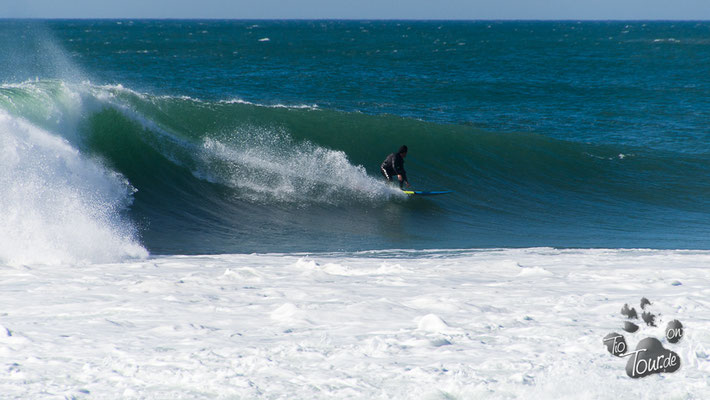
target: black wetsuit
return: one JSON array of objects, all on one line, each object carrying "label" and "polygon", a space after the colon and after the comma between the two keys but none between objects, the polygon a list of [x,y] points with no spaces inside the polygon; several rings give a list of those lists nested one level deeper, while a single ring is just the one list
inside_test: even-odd
[{"label": "black wetsuit", "polygon": [[383,175],[388,181],[392,182],[397,175],[402,175],[403,180],[399,182],[400,188],[402,188],[404,183],[408,181],[407,179],[406,172],[403,165],[404,163],[404,159],[401,154],[397,153],[393,153],[388,155],[381,165],[381,171]]}]

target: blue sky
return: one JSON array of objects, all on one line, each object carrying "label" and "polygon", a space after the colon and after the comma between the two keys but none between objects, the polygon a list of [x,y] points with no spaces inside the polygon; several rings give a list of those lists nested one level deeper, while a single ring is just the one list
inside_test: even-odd
[{"label": "blue sky", "polygon": [[260,19],[265,18],[287,18],[396,19],[710,19],[710,0],[407,0],[303,0],[299,1],[277,0],[123,0],[0,0],[0,18],[206,18]]}]

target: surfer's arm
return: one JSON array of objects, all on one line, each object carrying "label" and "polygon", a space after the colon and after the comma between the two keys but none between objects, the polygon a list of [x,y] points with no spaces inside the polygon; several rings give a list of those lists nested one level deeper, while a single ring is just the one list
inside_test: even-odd
[{"label": "surfer's arm", "polygon": [[399,181],[405,183],[407,187],[410,187],[410,183],[409,183],[407,178],[406,176],[406,172],[404,172],[402,173],[397,175]]}]

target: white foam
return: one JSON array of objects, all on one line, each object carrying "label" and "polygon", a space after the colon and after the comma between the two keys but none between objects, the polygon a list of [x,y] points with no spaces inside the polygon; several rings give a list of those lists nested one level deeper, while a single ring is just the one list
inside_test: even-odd
[{"label": "white foam", "polygon": [[443,334],[456,333],[462,333],[462,331],[452,328],[442,319],[438,315],[434,314],[428,314],[418,319],[418,329],[424,331],[432,333],[439,333]]},{"label": "white foam", "polygon": [[[396,265],[409,272],[395,276],[406,286],[393,286],[375,276],[384,264],[391,265],[394,252],[320,255],[234,255],[162,257],[116,264],[88,264],[82,267],[34,265],[31,269],[0,267],[0,302],[5,308],[0,317],[0,353],[6,373],[0,376],[4,397],[38,398],[50,393],[61,397],[152,398],[218,398],[471,398],[576,398],[581,392],[588,398],[630,397],[639,398],[708,398],[710,312],[707,306],[710,252],[630,250],[513,249],[509,250],[403,252]],[[663,337],[662,325],[675,318],[684,324],[686,335],[679,344],[664,344],[683,358],[680,371],[635,381],[625,376],[626,360],[609,355],[601,339],[612,331],[620,331],[624,318],[618,313],[623,303],[636,303],[645,295],[662,320],[657,328],[642,326],[639,333],[625,335],[631,347],[645,336]],[[550,271],[539,279],[530,274],[521,285],[520,268]],[[348,274],[327,274],[324,270],[337,267]],[[637,288],[620,287],[616,282],[637,282]],[[670,285],[677,276],[683,278],[683,286]],[[308,268],[319,273],[303,274]]]},{"label": "white foam", "polygon": [[535,266],[533,267],[523,267],[518,276],[523,277],[542,277],[549,276],[553,275],[553,273],[542,268]]},{"label": "white foam", "polygon": [[[252,255],[176,256],[112,264],[88,264],[79,268],[67,266],[0,267],[0,356],[5,373],[0,376],[3,396],[13,398],[75,397],[132,398],[395,398],[578,398],[581,392],[586,398],[708,398],[710,310],[707,306],[710,251],[512,249],[484,251],[379,252],[323,255]],[[674,318],[683,322],[686,336],[677,344],[663,343],[682,358],[679,372],[635,380],[625,376],[626,360],[609,355],[603,345],[604,335],[621,329],[624,319],[618,312],[624,303],[636,304],[645,295],[661,318],[658,328],[642,326],[639,333],[625,335],[631,347],[647,336],[663,338],[663,325]],[[381,267],[395,261],[406,273],[393,276],[375,275]],[[519,277],[521,266],[549,271],[552,275]],[[378,278],[399,278],[405,286],[393,286]],[[348,274],[329,274],[323,271],[336,265]],[[618,282],[636,282],[633,288],[618,286]],[[681,276],[682,286],[670,285]]]},{"label": "white foam", "polygon": [[224,279],[241,282],[261,282],[262,280],[261,274],[255,269],[248,267],[233,269],[226,269],[222,277]]},{"label": "white foam", "polygon": [[318,104],[300,104],[290,105],[278,103],[274,104],[270,104],[258,103],[252,102],[237,98],[233,99],[225,100],[220,100],[219,103],[224,104],[240,104],[251,105],[260,107],[273,108],[300,109],[316,110],[319,109]]},{"label": "white foam", "polygon": [[9,264],[104,262],[118,260],[128,257],[145,257],[148,253],[135,239],[135,228],[119,214],[130,204],[133,189],[121,176],[105,168],[99,163],[84,157],[64,139],[55,136],[21,119],[0,111],[0,187],[2,191],[0,198],[0,261]]}]

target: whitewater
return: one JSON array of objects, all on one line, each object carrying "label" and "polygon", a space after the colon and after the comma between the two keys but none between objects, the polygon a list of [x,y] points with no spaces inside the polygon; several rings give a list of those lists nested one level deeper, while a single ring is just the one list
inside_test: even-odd
[{"label": "whitewater", "polygon": [[[336,254],[276,254],[155,257],[113,264],[4,266],[1,273],[0,352],[5,373],[0,377],[3,398],[83,399],[334,398],[430,399],[509,398],[704,398],[710,395],[710,314],[708,310],[710,252],[693,251],[625,250],[566,250],[534,249],[395,251]],[[623,333],[632,348],[644,337],[656,337],[682,359],[678,372],[634,379],[625,376],[625,360],[611,355],[604,348],[603,337],[611,332]],[[647,297],[659,319],[658,327],[644,326],[632,335],[621,330],[625,318],[619,313],[624,303],[637,307],[641,296]],[[663,335],[666,322],[679,319],[687,332],[678,344],[669,344]]]}]

